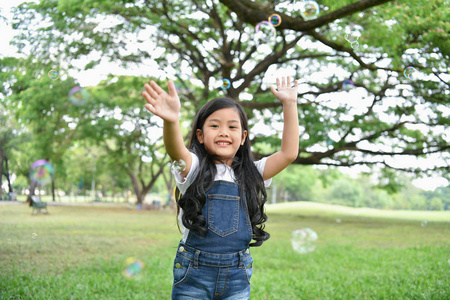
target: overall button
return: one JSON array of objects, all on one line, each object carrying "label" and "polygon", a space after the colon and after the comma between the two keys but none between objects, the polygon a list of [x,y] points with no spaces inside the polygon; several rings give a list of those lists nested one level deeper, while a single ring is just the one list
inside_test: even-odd
[{"label": "overall button", "polygon": [[181,264],[180,263],[176,263],[175,266],[175,268],[179,269],[182,268]]},{"label": "overall button", "polygon": [[185,250],[183,246],[180,246],[179,248],[179,252],[184,252]]}]

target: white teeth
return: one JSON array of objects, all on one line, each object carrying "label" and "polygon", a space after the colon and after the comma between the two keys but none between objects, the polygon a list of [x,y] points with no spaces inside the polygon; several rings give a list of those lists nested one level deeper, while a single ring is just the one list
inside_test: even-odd
[{"label": "white teeth", "polygon": [[231,143],[218,142],[220,143],[216,143],[219,145],[228,145]]}]

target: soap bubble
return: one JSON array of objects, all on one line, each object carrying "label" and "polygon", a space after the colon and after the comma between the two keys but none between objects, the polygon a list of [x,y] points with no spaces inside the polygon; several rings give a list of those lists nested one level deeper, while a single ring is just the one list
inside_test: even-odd
[{"label": "soap bubble", "polygon": [[182,172],[186,170],[186,164],[184,160],[180,159],[181,160],[176,160],[172,162],[171,169],[171,173],[174,175],[178,175],[182,173]]},{"label": "soap bubble", "polygon": [[359,47],[359,42],[357,41],[355,41],[351,43],[351,48],[354,49],[360,48]]},{"label": "soap bubble", "polygon": [[54,171],[53,167],[48,161],[44,159],[41,159],[36,161],[31,165],[30,172],[30,177],[32,181],[42,185],[46,184],[52,181],[52,179]]},{"label": "soap bubble", "polygon": [[230,80],[225,78],[226,79],[222,79],[222,82],[221,89],[225,90],[226,89],[230,88],[231,84]]},{"label": "soap bubble", "polygon": [[55,80],[59,78],[59,75],[57,71],[55,70],[51,70],[48,72],[48,76],[51,80]]},{"label": "soap bubble", "polygon": [[268,21],[275,27],[279,26],[280,25],[282,21],[281,17],[277,14],[272,14],[274,15],[269,16]]},{"label": "soap bubble", "polygon": [[37,234],[36,233],[32,233],[32,237],[31,235],[32,239],[36,239],[37,238]]},{"label": "soap bubble", "polygon": [[317,233],[313,230],[309,228],[303,228],[292,232],[291,239],[292,246],[294,250],[295,251],[301,254],[305,254],[314,251],[316,247],[316,242],[318,238],[318,237]]},{"label": "soap bubble", "polygon": [[344,90],[349,90],[353,88],[354,86],[354,82],[353,84],[352,80],[348,79],[349,80],[344,80],[342,86]]},{"label": "soap bubble", "polygon": [[404,76],[409,79],[413,79],[413,76],[416,71],[417,71],[414,67],[410,66],[408,67],[404,70]]},{"label": "soap bubble", "polygon": [[133,257],[130,257],[125,260],[125,268],[123,272],[123,275],[130,278],[131,277],[133,277],[139,274],[143,269],[145,265],[142,261],[138,260]]},{"label": "soap bubble", "polygon": [[70,90],[68,95],[69,101],[73,104],[77,106],[84,105],[89,99],[89,93],[84,89],[79,86],[75,86]]},{"label": "soap bubble", "polygon": [[318,16],[320,10],[318,5],[317,2],[313,1],[303,1],[301,6],[300,9],[300,13],[305,20],[309,20],[314,18]]},{"label": "soap bubble", "polygon": [[426,227],[428,223],[428,221],[427,220],[423,220],[421,223],[422,228],[423,227]]},{"label": "soap bubble", "polygon": [[341,223],[342,222],[341,219],[336,219],[336,223]]},{"label": "soap bubble", "polygon": [[12,244],[12,239],[8,239],[7,242],[8,240],[8,244]]},{"label": "soap bubble", "polygon": [[261,21],[256,25],[255,30],[255,39],[258,45],[260,41],[266,43],[275,39],[276,33],[275,27],[273,26],[271,22],[267,21]]}]

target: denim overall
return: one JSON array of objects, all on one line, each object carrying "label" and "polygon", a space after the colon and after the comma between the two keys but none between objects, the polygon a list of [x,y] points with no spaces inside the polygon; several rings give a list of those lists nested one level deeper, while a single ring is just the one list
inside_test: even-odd
[{"label": "denim overall", "polygon": [[172,299],[230,299],[237,300],[250,299],[250,281],[253,261],[248,247],[253,235],[245,199],[240,199],[237,183],[225,181],[216,181],[211,189],[207,191],[205,204],[202,210],[202,215],[206,218],[208,230],[206,237],[200,237],[191,230],[188,235],[185,243],[181,242],[178,247],[173,269],[174,279],[172,294]]}]

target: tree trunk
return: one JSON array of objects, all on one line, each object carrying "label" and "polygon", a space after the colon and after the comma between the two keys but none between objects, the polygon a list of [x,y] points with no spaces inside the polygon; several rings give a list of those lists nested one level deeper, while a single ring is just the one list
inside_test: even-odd
[{"label": "tree trunk", "polygon": [[27,202],[29,202],[31,206],[31,197],[31,196],[35,194],[35,190],[37,186],[37,182],[35,181],[31,181],[30,187],[29,189],[29,193],[27,197]]},{"label": "tree trunk", "polygon": [[167,188],[168,194],[169,204],[170,208],[175,208],[176,206],[176,201],[174,193],[174,180],[172,176],[168,176],[164,173],[163,172],[163,177]]},{"label": "tree trunk", "polygon": [[136,203],[138,205],[142,205],[145,195],[144,195],[141,193],[136,193],[137,200]]},{"label": "tree trunk", "polygon": [[[4,155],[5,167],[6,168],[5,173],[6,178],[8,182],[9,193],[13,194],[13,190],[9,174],[9,168],[8,159],[6,155]],[[0,181],[0,188],[1,186],[1,179]]]},{"label": "tree trunk", "polygon": [[54,201],[55,203],[55,186],[53,177],[51,182],[52,184],[51,188],[52,194],[53,203]]},{"label": "tree trunk", "polygon": [[141,190],[137,179],[134,173],[130,172],[129,175],[131,179],[134,192],[136,196],[137,200],[136,204],[142,204],[143,199],[142,198],[141,194]]},{"label": "tree trunk", "polygon": [[141,204],[142,206],[143,201],[145,198],[145,196],[148,192],[154,185],[158,177],[162,174],[164,169],[164,165],[161,165],[157,173],[153,175],[150,181],[146,186],[142,179],[141,182],[143,186],[141,191],[138,179],[133,172],[129,171],[129,175],[131,179],[134,191],[137,198],[137,203],[135,204]]},{"label": "tree trunk", "polygon": [[3,170],[3,164],[4,152],[1,146],[1,143],[0,146],[0,202],[2,199],[2,186]]}]

